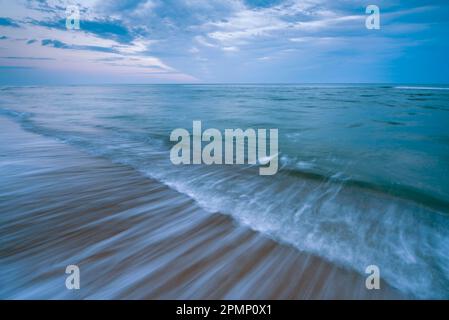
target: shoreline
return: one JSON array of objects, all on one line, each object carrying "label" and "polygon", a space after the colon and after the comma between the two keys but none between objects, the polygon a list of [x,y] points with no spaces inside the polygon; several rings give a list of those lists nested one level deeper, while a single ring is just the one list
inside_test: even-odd
[{"label": "shoreline", "polygon": [[[132,168],[89,155],[70,146],[46,137],[25,131],[12,120],[0,116],[0,136],[4,142],[1,146],[0,170],[6,183],[0,189],[2,220],[1,229],[2,284],[0,288],[0,297],[8,299],[265,299],[399,299],[410,298],[382,282],[380,290],[365,290],[365,277],[355,272],[342,268],[313,255],[301,252],[289,245],[277,242],[265,235],[238,224],[228,215],[203,211],[191,198],[139,173]],[[81,290],[70,291],[65,288],[65,267],[70,264],[79,265],[81,273]]]}]

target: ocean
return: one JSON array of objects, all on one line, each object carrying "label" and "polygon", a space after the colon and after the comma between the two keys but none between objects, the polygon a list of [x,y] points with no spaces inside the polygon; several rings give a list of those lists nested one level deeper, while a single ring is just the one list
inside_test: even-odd
[{"label": "ocean", "polygon": [[[18,123],[25,131],[61,142],[93,156],[130,167],[147,177],[191,198],[204,211],[228,216],[239,225],[243,225],[278,242],[364,276],[368,265],[378,265],[383,280],[390,286],[407,295],[418,298],[449,298],[449,87],[437,85],[248,85],[230,84],[226,85],[128,85],[0,87],[0,115]],[[175,128],[184,128],[190,131],[194,120],[201,120],[204,128],[279,129],[279,172],[272,176],[260,176],[255,165],[173,165],[169,156],[171,147],[170,134]],[[9,221],[24,210],[21,202],[13,200],[25,191],[14,188],[8,177],[21,167],[2,165],[0,169],[2,186],[0,192],[2,221]],[[5,242],[15,235],[2,233],[0,241]],[[27,192],[32,193],[41,185],[28,185]],[[9,297],[18,292],[16,288],[3,293]],[[0,143],[6,147],[10,142],[4,138]],[[8,264],[16,258],[9,255]],[[61,199],[70,208],[70,201]]]}]

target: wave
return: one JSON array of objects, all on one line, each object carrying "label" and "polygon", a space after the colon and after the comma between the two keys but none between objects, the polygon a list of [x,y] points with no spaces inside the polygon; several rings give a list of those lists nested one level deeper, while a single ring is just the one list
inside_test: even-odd
[{"label": "wave", "polygon": [[[223,212],[255,230],[265,233],[280,242],[287,243],[302,251],[312,253],[332,262],[364,274],[365,267],[372,264],[380,266],[382,276],[388,283],[404,292],[420,297],[447,298],[449,282],[449,220],[441,209],[447,208],[447,203],[435,203],[435,199],[426,199],[420,194],[420,201],[427,201],[433,206],[424,206],[412,200],[418,196],[413,190],[395,188],[395,192],[336,174],[319,174],[307,171],[311,166],[307,163],[300,163],[297,168],[284,167],[276,176],[270,178],[257,176],[257,168],[245,166],[174,166],[169,163],[165,146],[160,143],[141,139],[137,135],[113,129],[99,128],[108,131],[107,138],[97,134],[77,133],[44,127],[31,121],[30,114],[0,108],[0,113],[16,119],[27,130],[54,138],[115,162],[128,165],[145,174],[192,198],[203,208],[210,212]],[[408,197],[401,198],[401,192]]]},{"label": "wave", "polygon": [[449,90],[449,87],[436,87],[418,86],[396,86],[395,89],[408,90]]},{"label": "wave", "polygon": [[356,179],[342,172],[329,172],[325,173],[316,171],[316,163],[304,161],[293,162],[293,166],[291,160],[287,160],[284,155],[280,160],[283,172],[301,179],[309,179],[317,181],[325,181],[329,180],[338,183],[343,183],[347,186],[351,186],[371,192],[378,192],[382,194],[391,196],[416,203],[417,206],[423,205],[440,213],[449,217],[449,201],[420,190],[412,186],[386,183],[382,184]]}]

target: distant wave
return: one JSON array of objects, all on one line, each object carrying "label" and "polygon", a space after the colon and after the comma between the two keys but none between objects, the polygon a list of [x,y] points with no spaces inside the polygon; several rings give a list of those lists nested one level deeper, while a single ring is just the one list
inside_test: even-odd
[{"label": "distant wave", "polygon": [[416,86],[396,86],[395,89],[408,90],[449,90],[449,87],[434,87]]}]

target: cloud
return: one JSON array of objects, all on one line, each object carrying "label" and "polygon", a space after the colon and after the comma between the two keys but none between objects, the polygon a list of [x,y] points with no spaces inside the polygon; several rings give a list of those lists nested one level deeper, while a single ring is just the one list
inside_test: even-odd
[{"label": "cloud", "polygon": [[118,51],[112,48],[98,46],[84,45],[70,45],[65,43],[58,40],[47,39],[43,39],[40,43],[44,46],[50,46],[56,48],[62,49],[79,50],[95,51],[104,52],[115,53]]},{"label": "cloud", "polygon": [[227,47],[223,47],[222,50],[228,52],[235,52],[239,51],[239,48],[234,46],[231,46]]},{"label": "cloud", "polygon": [[72,46],[70,46],[58,40],[45,39],[41,41],[41,44],[44,46],[51,46],[55,48],[59,48],[68,49]]},{"label": "cloud", "polygon": [[0,70],[8,71],[9,70],[21,70],[34,69],[34,67],[24,66],[4,66],[0,65]]},{"label": "cloud", "polygon": [[[235,81],[313,81],[370,79],[374,81],[387,80],[400,71],[393,71],[404,57],[418,64],[429,59],[432,52],[448,52],[443,40],[448,37],[447,20],[449,6],[442,1],[432,0],[424,6],[417,0],[378,1],[381,11],[382,30],[370,31],[364,27],[366,1],[358,0],[334,1],[324,0],[80,0],[80,30],[67,31],[65,25],[65,7],[68,2],[60,0],[36,1],[20,0],[3,5],[0,23],[2,54],[8,57],[32,57],[25,53],[31,49],[41,66],[48,68],[81,68],[105,73],[122,72],[138,74],[163,74],[164,78],[198,80],[208,82]],[[17,59],[25,64],[33,65],[33,59]],[[38,59],[49,57],[55,60]],[[342,73],[343,66],[349,69]]]},{"label": "cloud", "polygon": [[[80,20],[80,31],[92,34],[101,38],[105,38],[112,39],[119,42],[124,43],[129,43],[133,41],[139,34],[139,29],[136,31],[129,30],[120,20],[108,19],[103,19],[99,20]],[[53,29],[66,30],[66,19],[60,19],[53,21],[32,21],[33,24]]]},{"label": "cloud", "polygon": [[2,26],[18,28],[20,27],[18,23],[17,23],[11,19],[10,18],[0,17],[0,26]]},{"label": "cloud", "polygon": [[210,42],[203,36],[199,35],[198,35],[194,37],[194,40],[199,44],[205,47],[213,48],[217,47],[217,45]]},{"label": "cloud", "polygon": [[54,58],[44,57],[33,57],[17,56],[11,57],[13,56],[9,56],[5,57],[0,57],[0,58],[4,59],[15,60],[36,60],[41,61],[45,60],[48,61],[55,60]]}]

